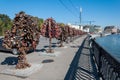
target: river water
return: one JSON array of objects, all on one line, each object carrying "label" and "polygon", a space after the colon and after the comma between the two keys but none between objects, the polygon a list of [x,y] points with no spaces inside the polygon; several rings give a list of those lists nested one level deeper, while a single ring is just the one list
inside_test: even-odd
[{"label": "river water", "polygon": [[115,58],[120,62],[120,34],[113,34],[115,35],[110,35],[102,37],[96,38],[96,42],[105,50],[109,53],[111,54],[109,55],[111,55]]}]

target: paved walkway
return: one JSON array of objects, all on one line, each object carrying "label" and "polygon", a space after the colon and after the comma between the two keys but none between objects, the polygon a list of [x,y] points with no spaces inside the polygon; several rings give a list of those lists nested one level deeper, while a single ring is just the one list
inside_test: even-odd
[{"label": "paved walkway", "polygon": [[[58,48],[56,42],[58,42],[54,39],[53,38],[52,44],[53,46],[51,47],[55,50],[53,51],[60,53],[59,55],[55,57],[51,56],[41,56],[40,53],[44,52],[45,49],[48,48],[48,42],[49,40],[45,38],[40,37],[40,42],[38,46],[37,45],[37,50],[34,52],[27,55],[28,62],[31,63],[39,64],[43,64],[43,67],[39,70],[28,77],[26,78],[22,78],[14,76],[8,75],[0,74],[0,80],[9,80],[7,79],[12,80],[64,80],[65,77],[69,69],[71,63],[73,59],[79,48],[86,36],[83,36],[79,38],[69,44],[63,44],[66,46],[62,48]],[[5,59],[10,57],[11,55],[14,58],[16,58],[17,55],[13,55],[8,53],[4,53],[0,52],[0,63],[2,63]],[[0,65],[0,71],[6,69],[10,67],[10,68],[14,66],[15,65]]]},{"label": "paved walkway", "polygon": [[71,67],[70,67],[68,72],[64,80],[99,80],[99,78],[97,74],[97,70],[95,64],[93,60],[92,53],[91,55],[90,50],[88,42],[89,41],[88,38],[86,38],[81,45],[74,58],[71,64]]},{"label": "paved walkway", "polygon": [[[91,56],[88,44],[88,39],[84,39],[86,38],[86,36],[82,36],[69,44],[63,44],[66,46],[62,48],[58,48],[56,42],[57,42],[54,38],[53,41],[55,43],[51,43],[53,44],[52,49],[53,47],[54,51],[60,53],[59,55],[55,57],[51,56],[41,56],[40,53],[44,52],[45,49],[48,48],[48,39],[44,38],[41,38],[38,46],[36,51],[27,55],[27,60],[28,58],[29,63],[42,64],[43,64],[43,67],[35,73],[26,78],[22,78],[14,76],[0,74],[0,80],[33,80],[99,80],[96,74],[96,68],[94,63],[92,59],[92,54]],[[17,55],[7,54],[0,52],[0,60],[1,64],[3,62],[5,58],[9,58],[10,56],[15,57]],[[0,71],[4,69],[6,69],[10,67],[13,67],[13,65],[0,65]],[[1,57],[4,56],[6,57]]]}]

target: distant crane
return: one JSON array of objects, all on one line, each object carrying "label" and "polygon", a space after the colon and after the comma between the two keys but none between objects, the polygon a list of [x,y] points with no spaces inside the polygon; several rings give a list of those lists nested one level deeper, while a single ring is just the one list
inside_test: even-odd
[{"label": "distant crane", "polygon": [[93,22],[96,22],[94,21],[84,21],[87,22],[90,24],[88,25],[92,25]]},{"label": "distant crane", "polygon": [[[97,22],[95,21],[82,21],[81,23],[89,23],[87,24],[92,25],[93,22]],[[77,22],[76,20],[75,24],[79,24],[80,22]]]}]

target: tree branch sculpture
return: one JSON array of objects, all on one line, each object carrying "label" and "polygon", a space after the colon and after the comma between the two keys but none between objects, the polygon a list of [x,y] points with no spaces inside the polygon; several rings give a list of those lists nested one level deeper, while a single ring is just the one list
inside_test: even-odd
[{"label": "tree branch sculpture", "polygon": [[[40,33],[37,26],[37,23],[32,16],[25,14],[25,12],[21,12],[15,15],[17,16],[14,18],[13,25],[11,30],[6,32],[5,37],[3,42],[3,46],[10,49],[15,48],[17,48],[18,52],[19,50],[18,62],[16,66],[16,69],[23,69],[31,66],[27,61],[26,54],[28,50],[33,49],[35,50],[36,47],[39,42]],[[5,42],[7,41],[8,43]]]},{"label": "tree branch sculpture", "polygon": [[47,51],[47,53],[53,53],[54,51],[52,49],[51,44],[52,38],[55,38],[59,37],[59,36],[61,32],[58,25],[56,24],[55,20],[51,19],[53,18],[49,18],[45,20],[41,29],[41,34],[45,37],[49,38],[49,49],[45,51]]}]

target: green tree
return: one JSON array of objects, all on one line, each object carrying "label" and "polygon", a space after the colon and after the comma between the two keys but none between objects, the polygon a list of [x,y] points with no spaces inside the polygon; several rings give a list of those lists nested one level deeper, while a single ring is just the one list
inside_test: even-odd
[{"label": "green tree", "polygon": [[4,14],[0,14],[0,35],[4,35],[4,31],[10,29],[11,29],[12,24],[12,20],[9,18],[10,17]]},{"label": "green tree", "polygon": [[64,27],[65,27],[65,24],[63,23],[58,23],[59,26]]},{"label": "green tree", "polygon": [[42,25],[44,21],[42,18],[35,17],[33,18],[37,21],[38,29],[41,30]]},{"label": "green tree", "polygon": [[42,18],[39,18],[38,24],[39,26],[39,30],[41,30],[42,25],[44,21]]}]

